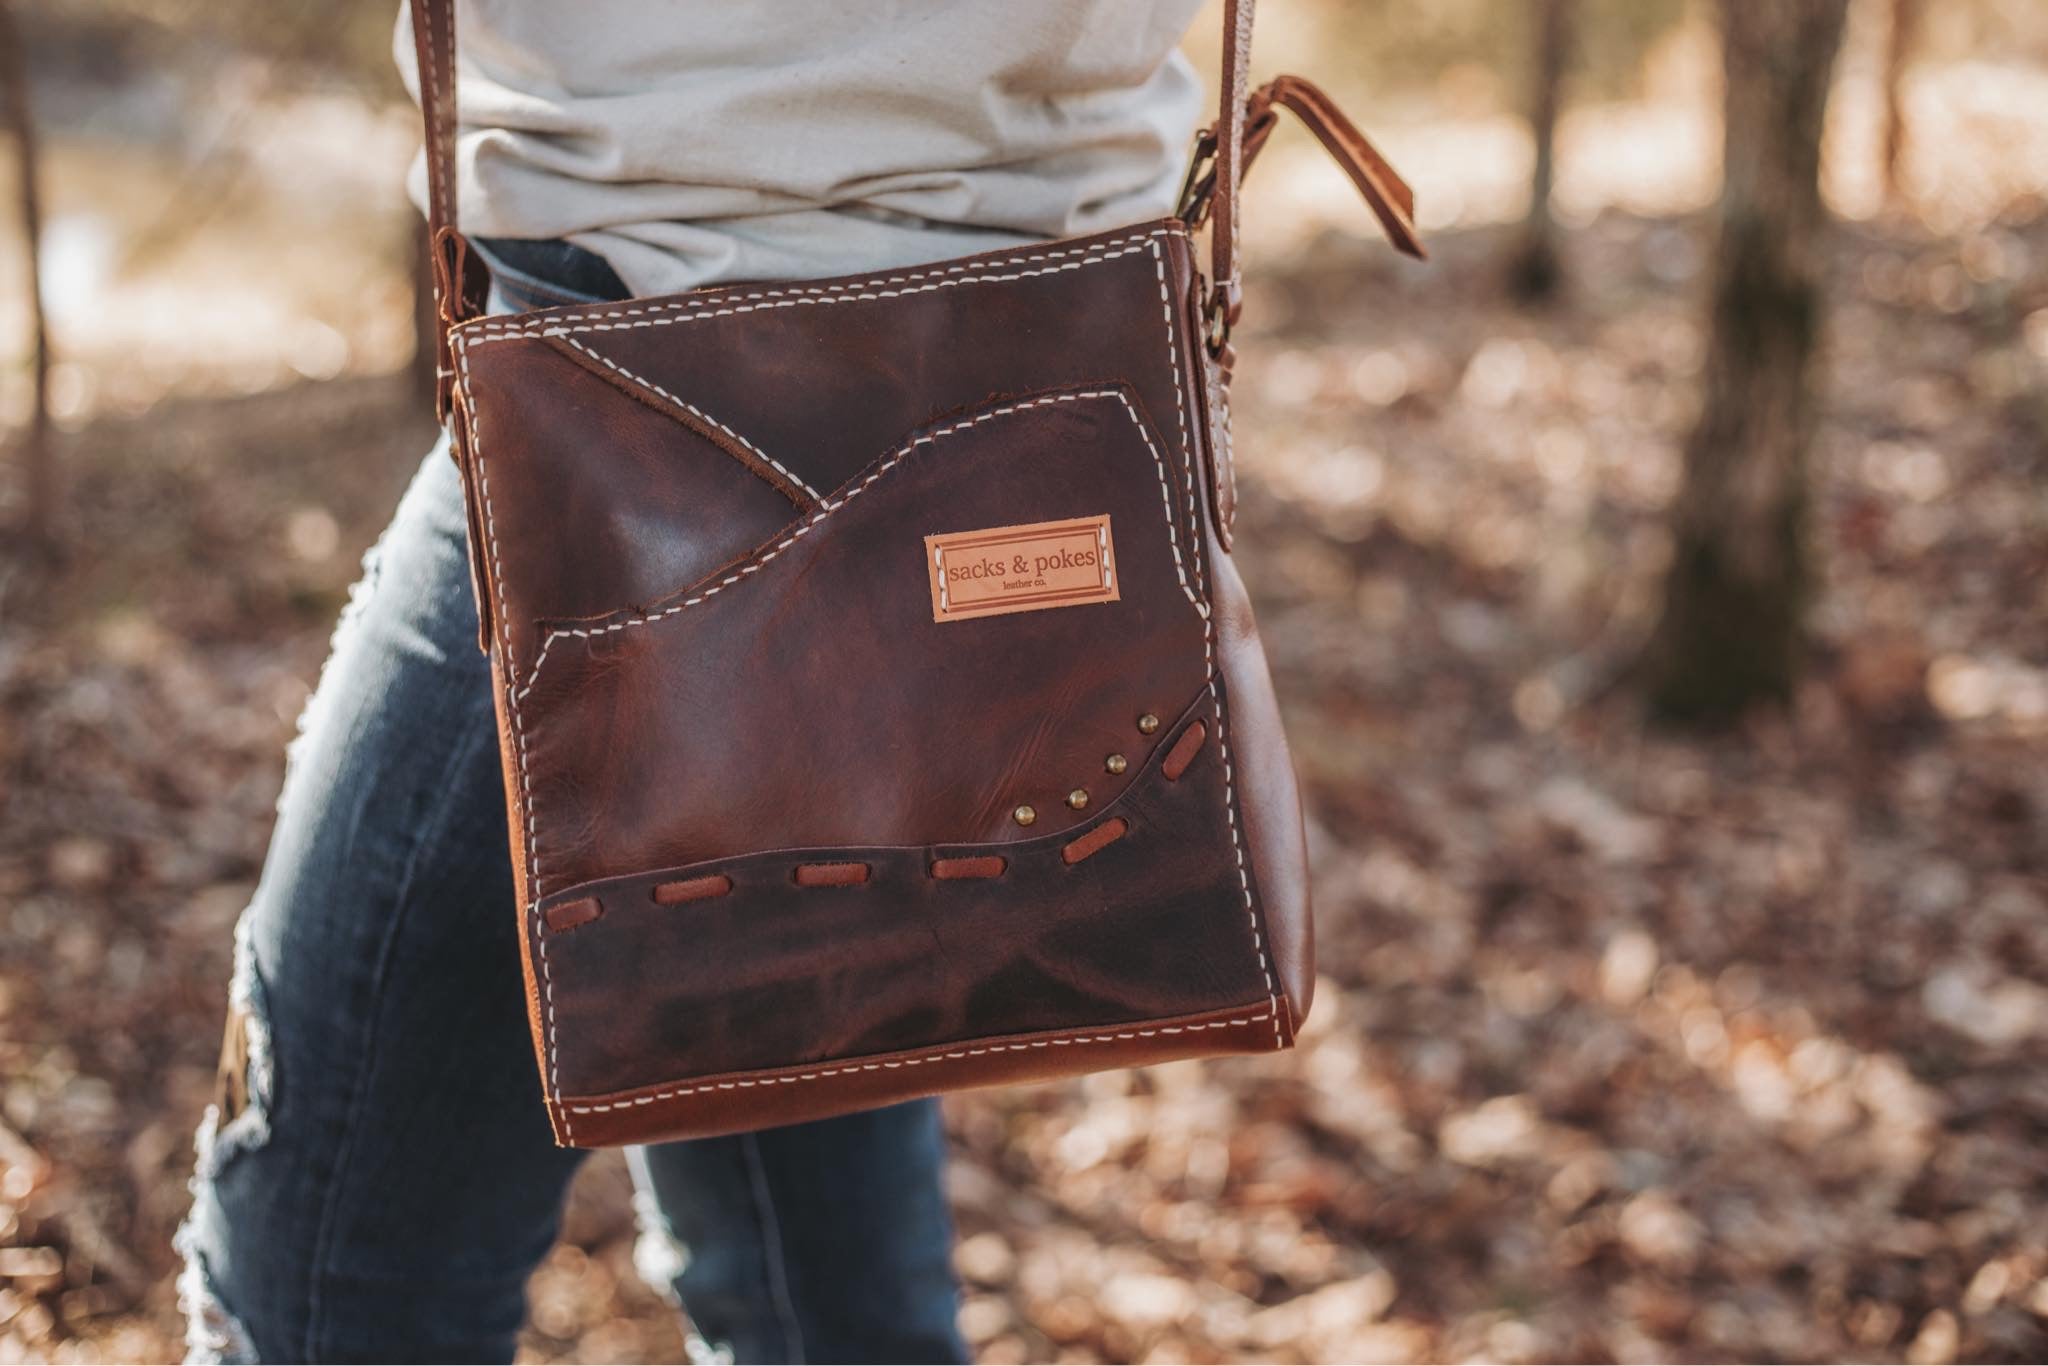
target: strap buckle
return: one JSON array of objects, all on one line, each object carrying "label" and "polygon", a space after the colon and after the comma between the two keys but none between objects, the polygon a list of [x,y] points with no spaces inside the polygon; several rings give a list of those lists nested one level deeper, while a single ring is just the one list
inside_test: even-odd
[{"label": "strap buckle", "polygon": [[1242,287],[1237,281],[1221,280],[1211,284],[1208,290],[1203,313],[1203,340],[1210,355],[1220,360],[1229,349],[1231,330],[1242,310]]},{"label": "strap buckle", "polygon": [[1190,227],[1198,227],[1207,219],[1215,187],[1219,141],[1214,127],[1208,127],[1198,134],[1188,171],[1178,197],[1176,216]]}]

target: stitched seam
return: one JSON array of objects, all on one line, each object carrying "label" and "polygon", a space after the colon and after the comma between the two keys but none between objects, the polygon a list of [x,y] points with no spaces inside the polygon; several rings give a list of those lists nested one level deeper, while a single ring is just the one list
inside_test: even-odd
[{"label": "stitched seam", "polygon": [[1220,113],[1219,118],[1226,122],[1225,139],[1228,151],[1229,172],[1227,183],[1217,188],[1228,212],[1218,217],[1227,219],[1230,270],[1227,282],[1235,296],[1241,291],[1242,275],[1239,225],[1242,196],[1245,115],[1247,99],[1245,88],[1249,83],[1252,17],[1249,11],[1241,11],[1236,41],[1237,59],[1224,79],[1231,105],[1226,115]]},{"label": "stitched seam", "polygon": [[1233,522],[1237,503],[1237,483],[1235,471],[1234,432],[1234,411],[1229,387],[1219,372],[1217,383],[1219,402],[1222,412],[1222,435]]},{"label": "stitched seam", "polygon": [[1089,1035],[1072,1035],[964,1049],[934,1050],[918,1055],[886,1061],[852,1064],[781,1076],[751,1078],[670,1088],[627,1100],[564,1107],[580,1114],[600,1113],[636,1108],[665,1100],[708,1091],[725,1091],[817,1080],[834,1076],[903,1068],[1007,1052],[1021,1052],[1055,1046],[1082,1046],[1241,1027],[1259,1023],[1272,1014],[1270,1004],[1266,1011],[1229,1020]]},{"label": "stitched seam", "polygon": [[[1011,258],[994,268],[995,273],[978,275],[958,273],[981,267],[957,267],[879,277],[866,277],[838,285],[785,287],[722,297],[748,301],[734,306],[718,307],[711,301],[642,306],[540,319],[521,324],[476,324],[462,330],[478,344],[537,335],[559,335],[662,326],[708,318],[804,305],[875,301],[971,284],[1008,282],[1065,272],[1155,248],[1156,239],[1185,236],[1180,229],[1160,229],[1127,238],[1114,239],[1089,248],[1049,251]],[[1077,259],[1039,269],[1013,270],[1009,267],[1032,262],[1057,260],[1071,256]],[[875,286],[903,284],[920,280],[935,281],[900,289],[879,289]],[[640,318],[630,323],[604,322],[609,318]],[[567,327],[569,323],[585,323],[589,326]]]},{"label": "stitched seam", "polygon": [[1173,306],[1162,250],[1156,243],[1151,246],[1162,303],[1162,317],[1167,337],[1176,395],[1175,415],[1182,460],[1188,522],[1188,534],[1197,567],[1197,583],[1206,598],[1208,592],[1208,581],[1202,558],[1200,528],[1193,478],[1194,455],[1186,413],[1188,406],[1177,339]]},{"label": "stitched seam", "polygon": [[1238,826],[1234,790],[1234,766],[1226,736],[1221,697],[1212,673],[1210,692],[1217,712],[1219,752],[1223,760],[1226,783],[1226,810],[1238,878],[1255,949],[1269,998],[1275,1050],[1285,1047],[1277,1006],[1277,992],[1263,941],[1263,937],[1249,882],[1248,870]]},{"label": "stitched seam", "polygon": [[1051,395],[994,408],[913,439],[889,455],[860,482],[843,495],[822,501],[820,509],[774,546],[733,570],[707,589],[658,612],[638,615],[597,628],[551,628],[517,698],[523,699],[537,683],[554,641],[567,637],[586,640],[665,620],[705,601],[765,567],[832,514],[857,497],[921,447],[934,444],[945,437],[994,419],[1027,410],[1087,399],[1116,398],[1137,431],[1155,463],[1177,579],[1185,596],[1206,621],[1210,611],[1189,583],[1174,519],[1170,484],[1164,458],[1128,397],[1119,389],[1101,389]]},{"label": "stitched seam", "polygon": [[[1205,656],[1209,691],[1217,722],[1217,736],[1226,779],[1225,809],[1241,892],[1256,955],[1267,993],[1275,1050],[1285,1047],[1279,1020],[1278,996],[1251,887],[1236,815],[1233,766],[1228,745],[1223,700],[1218,686],[1215,656],[1215,626],[1213,610],[1203,610]],[[1162,300],[1162,308],[1176,395],[1176,414],[1182,441],[1181,451],[1189,521],[1189,536],[1201,581],[1208,588],[1193,476],[1195,458],[1189,441],[1186,414],[1188,402],[1168,280],[1161,248],[1154,242],[1153,247]]]},{"label": "stitched seam", "polygon": [[1222,378],[1221,367],[1212,360],[1205,363],[1205,382],[1209,394],[1212,417],[1212,436],[1220,441],[1221,459],[1215,463],[1216,498],[1217,514],[1226,532],[1233,530],[1236,505],[1236,483],[1234,461],[1234,435],[1228,389]]},{"label": "stitched seam", "polygon": [[[429,120],[426,141],[426,156],[436,165],[430,165],[430,182],[444,180],[444,175],[435,173],[446,168],[446,160],[443,156],[441,125],[445,112],[439,108],[441,100],[431,99],[436,113]],[[428,68],[416,73],[421,88],[423,109],[431,98],[428,87],[438,72],[438,61],[435,37],[434,13],[430,10],[421,28],[425,32]],[[436,206],[433,201],[438,197],[430,193],[430,213]],[[444,183],[440,198],[445,201],[448,188]],[[445,202],[438,207],[446,209]]]},{"label": "stitched seam", "polygon": [[822,496],[804,480],[743,435],[691,403],[687,402],[660,385],[624,367],[566,335],[559,337],[563,343],[601,363],[625,379],[663,397],[726,435],[788,479],[814,502],[822,501]]},{"label": "stitched seam", "polygon": [[[519,708],[520,698],[509,685],[516,676],[516,663],[507,635],[503,648],[519,778],[519,802],[526,834],[525,851],[529,871],[528,886],[533,941],[537,943],[542,987],[548,1099],[559,1108],[559,1069],[556,1055],[554,1008],[547,936],[541,932],[541,864],[532,799],[525,732]],[[498,604],[497,619],[502,623],[505,595],[481,429],[474,407],[466,340],[458,334],[456,344],[460,390],[482,498],[492,589]],[[563,1137],[573,1144],[573,1129],[565,1112],[562,1116]]]}]

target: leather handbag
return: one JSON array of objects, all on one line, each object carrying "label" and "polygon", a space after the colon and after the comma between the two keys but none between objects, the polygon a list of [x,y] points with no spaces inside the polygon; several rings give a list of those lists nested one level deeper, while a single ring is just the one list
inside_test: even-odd
[{"label": "leather handbag", "polygon": [[[844,279],[707,288],[675,296],[484,317],[489,275],[455,227],[453,0],[414,0],[441,345],[439,407],[465,480],[471,567],[495,694],[530,1019],[541,1083],[558,1143],[591,1146],[713,1135],[821,1117],[953,1089],[1291,1044],[1308,1011],[1314,977],[1309,889],[1297,785],[1247,596],[1231,558],[1230,329],[1241,311],[1237,234],[1240,177],[1283,106],[1298,112],[1343,165],[1397,244],[1418,255],[1408,188],[1318,90],[1291,76],[1247,94],[1251,0],[1228,4],[1221,117],[1201,140],[1177,216],[1111,232]],[[1213,254],[1201,267],[1195,233],[1207,221]]]}]

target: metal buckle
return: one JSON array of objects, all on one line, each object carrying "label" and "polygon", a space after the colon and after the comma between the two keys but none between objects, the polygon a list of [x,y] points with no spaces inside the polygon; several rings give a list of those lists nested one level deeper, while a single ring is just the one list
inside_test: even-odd
[{"label": "metal buckle", "polygon": [[1203,338],[1210,355],[1220,359],[1228,348],[1232,328],[1242,309],[1242,288],[1229,281],[1219,281],[1210,285],[1204,308]]},{"label": "metal buckle", "polygon": [[1202,130],[1198,135],[1188,172],[1179,195],[1177,216],[1191,227],[1199,225],[1207,216],[1215,185],[1218,149],[1217,135],[1213,127]]}]

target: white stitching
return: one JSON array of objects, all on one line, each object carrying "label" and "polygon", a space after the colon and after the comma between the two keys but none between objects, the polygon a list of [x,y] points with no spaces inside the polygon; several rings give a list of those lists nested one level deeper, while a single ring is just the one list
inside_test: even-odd
[{"label": "white stitching", "polygon": [[1162,251],[1156,244],[1152,247],[1162,303],[1162,315],[1169,344],[1169,355],[1175,383],[1177,427],[1183,463],[1183,479],[1187,492],[1188,524],[1189,539],[1196,552],[1197,580],[1204,593],[1208,591],[1207,575],[1203,570],[1200,552],[1200,529],[1194,492],[1192,474],[1195,458],[1189,439],[1189,428],[1186,416],[1187,403],[1175,330],[1171,296]]},{"label": "white stitching", "polygon": [[[511,694],[510,681],[516,674],[516,663],[507,634],[504,656],[519,775],[520,800],[526,833],[526,849],[533,902],[529,909],[533,922],[533,937],[539,943],[550,1099],[560,1096],[559,1071],[554,1044],[555,1021],[547,936],[541,933],[540,907],[541,865],[531,793],[526,743],[517,694]],[[459,335],[455,342],[463,406],[478,476],[492,579],[501,613],[504,600],[501,566],[480,425],[474,408],[466,343]],[[564,1138],[573,1143],[573,1132],[565,1113],[563,1117]]]},{"label": "white stitching", "polygon": [[996,418],[1031,409],[1086,399],[1116,398],[1140,435],[1156,465],[1176,574],[1184,595],[1206,621],[1209,611],[1189,583],[1176,529],[1165,462],[1143,421],[1121,388],[1055,394],[986,410],[973,417],[934,430],[904,444],[878,464],[862,481],[837,498],[828,499],[790,534],[699,593],[662,610],[591,628],[551,628],[518,696],[522,700],[535,686],[555,640],[566,637],[589,639],[664,620],[693,607],[762,569],[840,508],[846,505],[922,446]]},{"label": "white stitching", "polygon": [[1275,1049],[1285,1048],[1277,1006],[1277,992],[1266,953],[1249,883],[1247,866],[1235,816],[1234,769],[1227,741],[1222,704],[1212,672],[1210,690],[1217,714],[1219,750],[1223,759],[1226,779],[1226,811],[1241,890],[1261,971],[1269,994]]},{"label": "white stitching", "polygon": [[[551,974],[548,961],[546,939],[539,931],[540,867],[523,722],[519,705],[526,689],[514,693],[509,686],[509,680],[516,668],[516,662],[508,647],[506,654],[510,710],[514,733],[516,754],[520,769],[520,801],[525,810],[527,833],[527,852],[534,902],[530,910],[535,919],[534,937],[540,941],[541,964],[544,999],[544,1042],[549,1071],[549,1090],[558,1110],[563,1110],[559,1102],[560,1090],[556,1049]],[[475,416],[467,353],[470,340],[470,330],[458,330],[454,339],[459,358],[460,375],[458,381],[473,443],[491,550],[491,567],[499,614],[503,613],[505,600],[497,551],[486,469],[479,426]],[[1067,270],[1112,259],[1128,253],[1123,251],[1111,253],[1099,249],[1117,245],[1121,242],[1142,242],[1154,252],[1156,264],[1162,259],[1156,241],[1160,237],[1185,236],[1173,230],[1161,230],[1126,239],[1118,239],[1102,244],[1100,248],[1071,251],[1052,251],[1014,259],[1018,261],[1045,260],[1075,254],[1078,259],[1054,270]],[[842,291],[859,287],[855,284],[836,288],[842,292],[832,292],[835,287],[818,287],[814,292],[821,297],[807,298],[802,302],[821,302],[844,301],[863,296],[850,295]],[[975,283],[1017,278],[994,275],[975,277],[967,276],[945,280],[943,284]],[[700,312],[690,312],[663,321],[676,321],[711,315]],[[1206,622],[1209,612],[1207,605],[1195,600],[1190,593],[1190,598]],[[528,689],[546,655],[546,644],[536,662],[533,675],[529,676]],[[565,1111],[563,1117],[564,1136],[573,1142],[573,1135]],[[602,317],[608,314],[586,314],[555,320],[560,322],[595,316]],[[1162,486],[1164,484],[1164,468],[1157,451],[1153,449],[1154,459],[1160,465]],[[1181,572],[1177,541],[1174,545],[1177,575]],[[771,291],[755,297],[770,298],[788,291]],[[1147,440],[1148,448],[1152,448],[1150,436],[1139,423],[1140,430]],[[1169,498],[1169,534],[1172,542],[1173,532]],[[1129,408],[1128,402],[1120,393],[1116,396]],[[1035,271],[1028,274],[1054,273],[1054,271]],[[654,310],[627,310],[628,314]],[[1184,575],[1182,581],[1183,591],[1188,592]],[[1176,386],[1179,387],[1178,369],[1176,361]],[[504,335],[520,335],[515,330]],[[1168,334],[1171,343],[1172,331],[1169,325]],[[1183,459],[1187,455],[1184,444]],[[652,325],[644,323],[632,326]],[[670,306],[680,309],[682,305]]]},{"label": "white stitching", "polygon": [[599,1113],[634,1108],[703,1091],[724,1091],[816,1080],[837,1075],[897,1069],[1004,1052],[1020,1052],[1038,1048],[1094,1044],[1246,1026],[1264,1020],[1273,1012],[1270,1003],[1268,1010],[1253,1015],[1205,1023],[1091,1035],[1073,1035],[947,1051],[935,1051],[890,1061],[852,1064],[795,1074],[669,1088],[632,1099],[593,1105],[575,1105],[564,1107],[577,1113]]},{"label": "white stitching", "polygon": [[622,377],[659,395],[730,437],[750,452],[787,478],[815,503],[824,497],[796,474],[744,436],[696,406],[680,398],[660,385],[624,367],[564,334],[559,339],[565,344],[601,363]]},{"label": "white stitching", "polygon": [[[1285,1047],[1279,1019],[1278,997],[1249,883],[1247,867],[1235,813],[1234,770],[1227,741],[1223,702],[1217,684],[1214,641],[1215,624],[1213,611],[1203,611],[1205,652],[1210,696],[1216,713],[1219,749],[1223,759],[1226,782],[1226,812],[1243,900],[1268,999],[1276,1050]],[[1171,293],[1160,247],[1153,245],[1176,393],[1176,414],[1181,435],[1183,468],[1191,541],[1200,578],[1206,593],[1210,583],[1203,569],[1204,548],[1201,539],[1194,480],[1195,454],[1188,441],[1187,396],[1172,309]]]},{"label": "white stitching", "polygon": [[[433,97],[428,85],[433,79],[438,67],[434,30],[434,18],[431,9],[419,27],[424,32],[427,67],[417,71],[416,76],[421,92],[421,100],[423,111],[432,106],[436,112],[426,117],[425,155],[428,160],[430,184],[443,178],[435,164],[441,156],[439,101]],[[430,217],[436,206],[433,201],[438,197],[429,192]],[[417,5],[422,0],[410,0]]]},{"label": "white stitching", "polygon": [[[1226,533],[1233,529],[1236,503],[1236,484],[1234,462],[1234,436],[1228,388],[1223,379],[1220,365],[1209,359],[1204,366],[1206,387],[1210,396],[1212,442],[1220,442],[1220,459],[1215,462],[1215,496],[1216,514]],[[1227,515],[1224,505],[1227,496],[1229,504]]]},{"label": "white stitching", "polygon": [[[1010,282],[1073,270],[1148,250],[1157,252],[1156,239],[1186,236],[1179,229],[1161,229],[1101,243],[1091,248],[1047,252],[1010,258],[995,267],[1000,272],[1013,265],[1072,256],[1077,258],[1052,267],[978,275],[955,275],[963,266],[887,277],[868,277],[838,285],[794,286],[744,294],[720,293],[719,299],[737,298],[748,302],[728,307],[713,307],[719,300],[626,308],[538,319],[522,324],[474,323],[460,330],[479,345],[507,339],[644,328],[787,307],[884,300],[970,284]],[[899,289],[877,289],[873,286],[936,278],[936,282]],[[642,320],[628,323],[597,322],[571,329],[564,324],[633,316]]]},{"label": "white stitching", "polygon": [[1219,111],[1219,122],[1223,124],[1229,174],[1223,177],[1219,161],[1219,183],[1213,192],[1227,210],[1217,215],[1218,227],[1227,219],[1229,262],[1228,286],[1232,297],[1240,296],[1242,283],[1240,216],[1242,198],[1244,131],[1250,72],[1251,10],[1240,11],[1240,27],[1235,35],[1236,59],[1223,80],[1231,101],[1228,111]]},{"label": "white stitching", "polygon": [[1221,428],[1224,453],[1223,465],[1227,476],[1230,503],[1232,527],[1237,506],[1237,483],[1235,471],[1234,432],[1233,407],[1229,385],[1219,371],[1216,382],[1222,418]]},{"label": "white stitching", "polygon": [[[837,284],[810,286],[793,285],[742,294],[728,290],[720,292],[718,298],[757,301],[788,299],[792,302],[772,305],[781,308],[795,303],[868,301],[964,284],[1010,281],[1067,270],[1143,250],[1152,238],[1185,236],[1184,230],[1167,228],[1122,238],[1114,238],[1088,247],[1048,251],[1010,257],[995,265],[998,270],[1025,263],[1075,257],[1081,258],[1053,270],[975,276],[963,273],[983,267],[960,265],[888,276],[869,276]],[[483,340],[532,335],[555,335],[563,324],[622,317],[647,317],[668,312],[679,316],[631,325],[652,326],[757,310],[747,308],[714,310],[706,306],[710,301],[686,301],[661,305],[608,306],[602,310],[520,323],[494,322],[475,324],[467,331]],[[902,284],[936,278],[941,283],[912,290],[866,293],[876,286]],[[610,326],[596,326],[576,331],[618,330]]]},{"label": "white stitching", "polygon": [[[459,78],[451,54],[447,100],[434,99],[435,115],[428,130],[427,156],[435,163],[432,179],[441,182],[440,201],[443,221],[448,227],[459,230],[455,177],[457,145],[451,129],[448,106],[458,98]],[[416,73],[424,93],[429,82],[438,82],[439,65],[435,15],[437,11],[430,6],[424,28],[427,38],[427,58],[431,70]],[[448,13],[451,47],[453,16],[451,3]],[[435,196],[430,194],[430,210]]]}]

